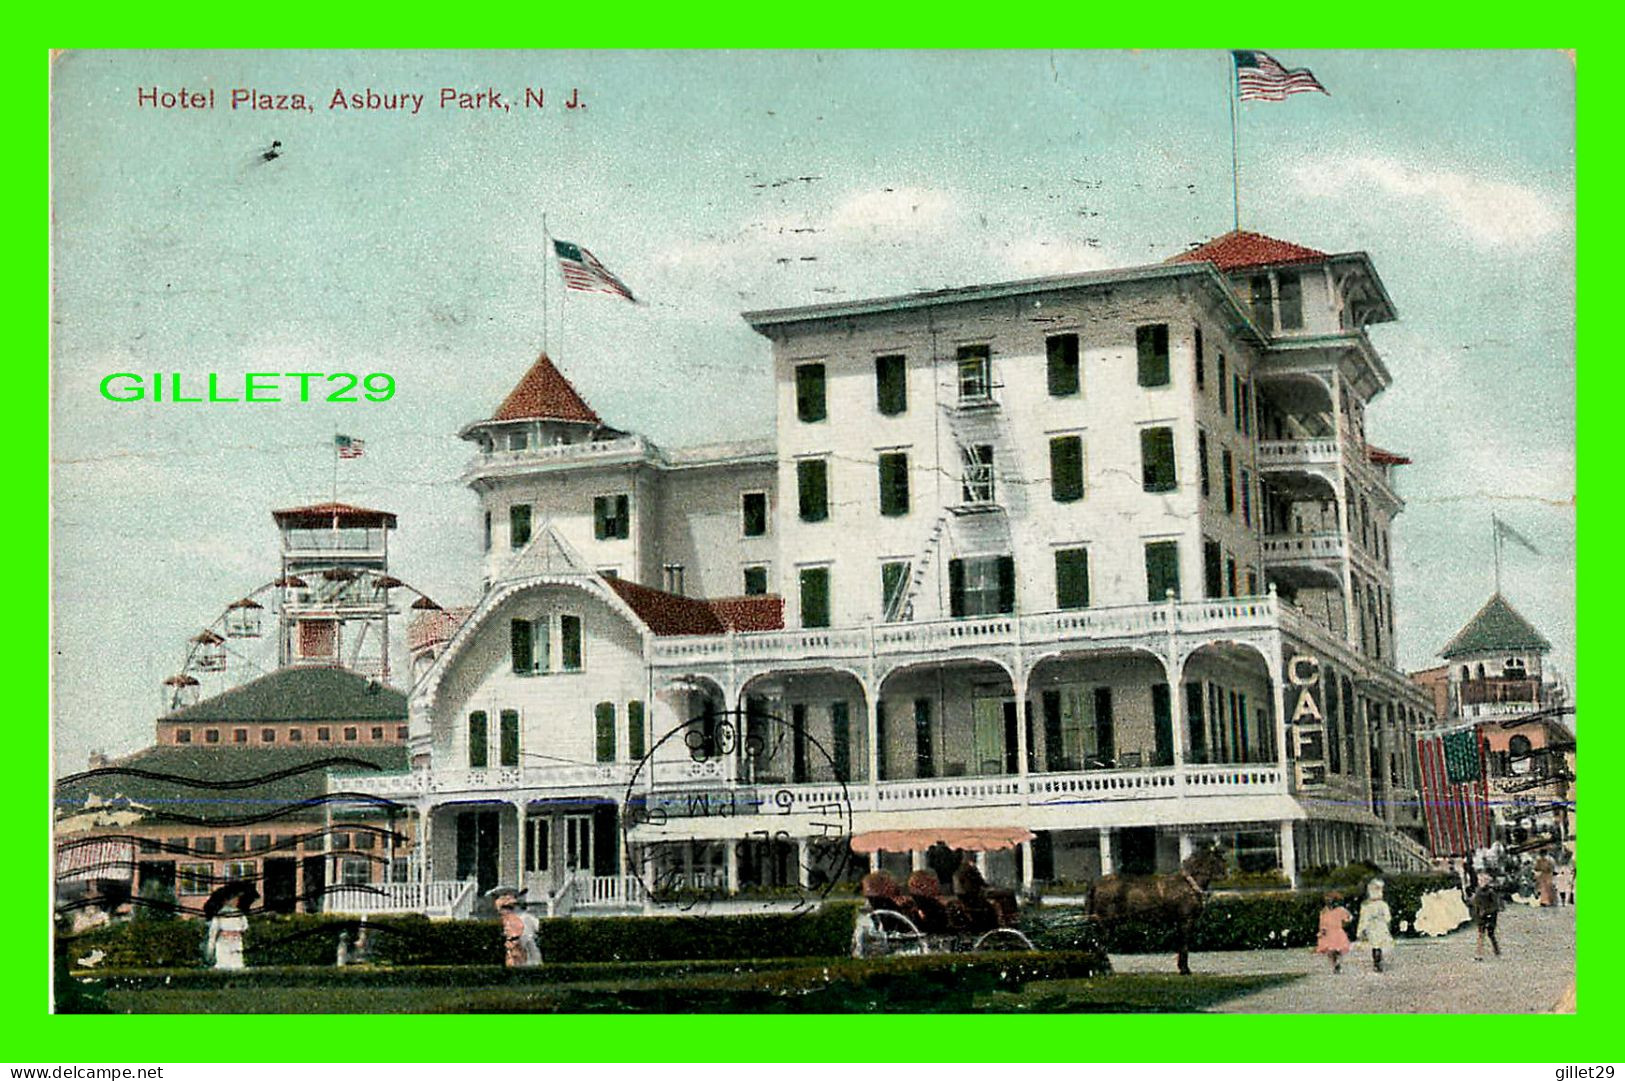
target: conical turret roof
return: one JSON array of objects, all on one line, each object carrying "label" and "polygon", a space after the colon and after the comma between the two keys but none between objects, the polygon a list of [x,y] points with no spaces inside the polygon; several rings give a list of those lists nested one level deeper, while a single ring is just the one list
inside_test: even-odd
[{"label": "conical turret roof", "polygon": [[602,421],[553,363],[546,353],[542,353],[506,397],[491,418],[495,421],[536,420],[565,421],[598,425]]},{"label": "conical turret roof", "polygon": [[1486,603],[1440,652],[1440,656],[1447,660],[1468,654],[1531,651],[1545,652],[1551,650],[1550,642],[1542,635],[1497,592]]}]

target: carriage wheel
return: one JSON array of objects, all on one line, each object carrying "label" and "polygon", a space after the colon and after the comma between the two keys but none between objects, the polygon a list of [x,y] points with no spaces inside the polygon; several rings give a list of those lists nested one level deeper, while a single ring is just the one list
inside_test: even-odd
[{"label": "carriage wheel", "polygon": [[985,933],[978,938],[972,947],[972,952],[978,952],[983,950],[985,944],[996,936],[1012,936],[1020,946],[995,944],[986,947],[990,950],[1011,950],[1020,949],[1028,951],[1034,951],[1035,947],[1024,933],[1014,928],[999,928]]}]

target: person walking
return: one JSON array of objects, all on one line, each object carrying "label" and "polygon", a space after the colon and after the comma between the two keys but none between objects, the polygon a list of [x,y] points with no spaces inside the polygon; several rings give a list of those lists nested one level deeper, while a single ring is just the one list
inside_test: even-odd
[{"label": "person walking", "polygon": [[1350,943],[1345,928],[1353,916],[1342,904],[1341,895],[1334,891],[1325,894],[1323,908],[1320,913],[1315,952],[1330,955],[1333,973],[1341,972],[1341,956],[1350,951]]},{"label": "person walking", "polygon": [[1540,907],[1550,907],[1556,904],[1554,885],[1555,864],[1548,853],[1543,852],[1534,863],[1534,871]]},{"label": "person walking", "polygon": [[1391,929],[1392,914],[1384,898],[1384,882],[1380,879],[1373,879],[1368,885],[1366,898],[1361,905],[1356,932],[1357,939],[1366,942],[1372,950],[1374,970],[1379,973],[1383,971],[1384,949],[1391,950],[1394,942]]},{"label": "person walking", "polygon": [[1482,961],[1484,940],[1488,938],[1495,956],[1501,956],[1496,936],[1496,924],[1501,905],[1500,897],[1493,887],[1489,874],[1480,873],[1477,878],[1477,887],[1471,901],[1471,911],[1478,929],[1477,946],[1475,960]]}]

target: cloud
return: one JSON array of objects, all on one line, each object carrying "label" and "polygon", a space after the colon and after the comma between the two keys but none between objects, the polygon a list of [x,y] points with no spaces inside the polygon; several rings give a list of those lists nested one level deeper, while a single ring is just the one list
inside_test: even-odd
[{"label": "cloud", "polygon": [[1563,231],[1572,224],[1572,209],[1557,205],[1549,196],[1531,187],[1456,171],[1419,169],[1391,158],[1372,156],[1332,157],[1298,164],[1290,170],[1294,182],[1303,193],[1312,197],[1387,200],[1441,215],[1454,224],[1476,247],[1489,248],[1532,244]]}]

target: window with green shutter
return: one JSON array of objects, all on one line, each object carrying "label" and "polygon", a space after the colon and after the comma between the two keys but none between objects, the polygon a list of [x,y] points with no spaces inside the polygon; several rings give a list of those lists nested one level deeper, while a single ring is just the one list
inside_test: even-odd
[{"label": "window with green shutter", "polygon": [[532,621],[524,619],[513,619],[510,624],[510,635],[512,670],[515,674],[529,675],[537,672],[536,655],[534,645],[534,625]]},{"label": "window with green shutter", "polygon": [[900,604],[902,593],[906,588],[911,564],[907,561],[892,561],[881,564],[882,580],[882,610],[890,614],[895,606]]},{"label": "window with green shutter", "polygon": [[825,385],[826,380],[825,367],[823,363],[810,363],[796,366],[795,375],[797,414],[799,420],[808,423],[824,420],[827,415]]},{"label": "window with green shutter", "polygon": [[1187,752],[1187,762],[1194,764],[1204,764],[1208,762],[1203,690],[1202,684],[1199,680],[1186,683],[1186,716],[1188,747]]},{"label": "window with green shutter", "polygon": [[509,536],[511,549],[518,550],[529,542],[531,535],[532,509],[531,504],[511,504],[510,509],[510,523]]},{"label": "window with green shutter", "polygon": [[1079,337],[1076,332],[1046,337],[1048,392],[1053,397],[1076,395],[1080,389]]},{"label": "window with green shutter", "polygon": [[499,716],[499,764],[505,767],[517,767],[520,763],[520,740],[519,713],[514,710],[502,710]]},{"label": "window with green shutter", "polygon": [[1172,429],[1165,427],[1141,429],[1142,480],[1144,490],[1148,492],[1167,492],[1177,489],[1177,480]]},{"label": "window with green shutter", "polygon": [[595,708],[595,739],[596,761],[600,763],[614,762],[616,757],[616,728],[615,705],[611,702],[600,702]]},{"label": "window with green shutter", "polygon": [[902,452],[889,452],[880,454],[878,460],[880,499],[880,513],[884,516],[905,516],[909,511],[909,488],[908,455]]},{"label": "window with green shutter", "polygon": [[623,494],[594,497],[594,526],[596,539],[626,539],[630,535],[629,496]]},{"label": "window with green shutter", "polygon": [[1168,327],[1165,323],[1138,327],[1136,333],[1138,360],[1138,382],[1140,386],[1149,388],[1167,386],[1170,382],[1169,347]]},{"label": "window with green shutter", "polygon": [[1145,559],[1149,600],[1155,602],[1164,601],[1170,591],[1177,599],[1180,595],[1178,556],[1178,544],[1173,541],[1148,542],[1145,546]]},{"label": "window with green shutter", "polygon": [[927,698],[916,698],[914,703],[915,759],[915,777],[923,779],[936,777],[931,700]]},{"label": "window with green shutter", "polygon": [[1227,374],[1227,364],[1225,356],[1220,352],[1217,364],[1217,377],[1218,405],[1221,415],[1226,413],[1228,408]]},{"label": "window with green shutter", "polygon": [[827,461],[823,459],[804,459],[797,462],[798,501],[799,516],[802,521],[811,522],[825,521],[828,517],[828,482]]},{"label": "window with green shutter", "polygon": [[1231,450],[1225,449],[1222,454],[1222,475],[1225,512],[1232,515],[1235,511],[1234,458]]},{"label": "window with green shutter", "polygon": [[830,572],[828,567],[802,568],[799,575],[801,624],[805,628],[829,627],[830,623]]},{"label": "window with green shutter", "polygon": [[634,700],[627,703],[628,743],[628,759],[635,761],[641,760],[646,752],[646,734],[644,705],[642,701]]},{"label": "window with green shutter", "polygon": [[1210,459],[1207,438],[1205,431],[1198,428],[1198,451],[1200,482],[1202,496],[1207,499],[1211,494]]},{"label": "window with green shutter", "polygon": [[907,407],[906,359],[901,355],[878,356],[875,361],[877,392],[877,408],[882,415],[892,416],[904,413]]},{"label": "window with green shutter", "polygon": [[1061,609],[1072,609],[1088,607],[1090,601],[1088,553],[1086,547],[1056,549],[1055,556],[1057,607]]},{"label": "window with green shutter", "polygon": [[1203,547],[1204,589],[1204,597],[1209,599],[1222,597],[1222,550],[1219,542],[1204,538]]},{"label": "window with green shutter", "polygon": [[1156,683],[1151,686],[1154,736],[1153,766],[1172,766],[1174,761],[1173,736],[1170,686],[1165,683]]},{"label": "window with green shutter", "polygon": [[766,492],[747,492],[742,495],[742,534],[746,537],[757,537],[766,535],[768,528],[768,501]]},{"label": "window with green shutter", "polygon": [[1205,366],[1203,332],[1201,326],[1195,326],[1194,331],[1194,368],[1195,384],[1198,391],[1205,389]]},{"label": "window with green shutter", "polygon": [[831,743],[831,756],[836,779],[845,782],[851,779],[851,729],[849,704],[844,701],[830,703]]},{"label": "window with green shutter", "polygon": [[469,714],[468,749],[468,763],[470,768],[485,768],[488,762],[488,719],[485,711],[474,711]]},{"label": "window with green shutter", "polygon": [[950,590],[950,614],[955,617],[973,617],[1014,612],[1015,582],[1013,556],[987,556],[949,560]]},{"label": "window with green shutter", "polygon": [[768,570],[766,566],[758,565],[743,568],[743,591],[745,595],[765,595],[768,590]]},{"label": "window with green shutter", "polygon": [[1083,499],[1084,493],[1083,454],[1081,436],[1057,436],[1050,440],[1050,460],[1053,500],[1060,503],[1074,502]]},{"label": "window with green shutter", "polygon": [[565,671],[580,671],[583,666],[583,642],[581,617],[573,615],[561,615],[560,620],[561,642],[561,668]]}]

